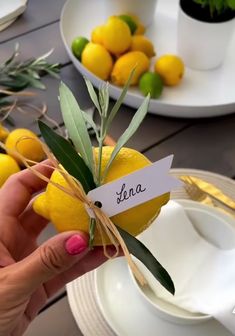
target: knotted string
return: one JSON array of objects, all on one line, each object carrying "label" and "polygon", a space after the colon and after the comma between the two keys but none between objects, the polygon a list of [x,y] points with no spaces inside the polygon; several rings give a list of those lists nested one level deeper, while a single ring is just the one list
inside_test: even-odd
[{"label": "knotted string", "polygon": [[[40,108],[35,105],[20,101],[16,98],[12,103],[10,103],[6,106],[1,107],[0,111],[0,115],[1,113],[5,114],[0,118],[0,122],[2,122],[7,119],[10,115],[15,109],[22,114],[27,115],[32,114],[32,112],[36,112],[36,115],[38,119],[44,118],[46,120],[50,123],[55,126],[56,130],[58,130],[61,135],[63,135],[63,132],[60,126],[54,119],[50,118],[47,114],[47,104],[43,103],[41,108]],[[30,91],[16,92],[8,90],[0,89],[0,94],[4,94],[8,96],[23,97],[30,97],[38,95],[35,93]]]},{"label": "knotted string", "polygon": [[[104,253],[104,254],[109,260],[119,255],[119,246],[121,246],[123,252],[128,264],[134,275],[139,283],[143,286],[147,284],[147,282],[144,276],[136,264],[132,259],[126,244],[123,239],[115,225],[102,209],[95,205],[92,200],[88,198],[80,182],[71,175],[64,169],[62,168],[57,160],[54,156],[50,151],[48,147],[38,139],[32,138],[31,139],[40,143],[48,159],[52,162],[53,166],[48,165],[43,163],[41,165],[57,171],[61,174],[67,183],[68,187],[64,187],[48,178],[38,171],[32,165],[36,164],[37,162],[28,159],[21,155],[17,149],[17,145],[18,145],[20,141],[30,138],[29,137],[23,137],[18,140],[16,146],[16,150],[7,150],[9,154],[11,154],[19,159],[31,172],[44,181],[51,184],[55,187],[59,189],[75,199],[80,201],[93,212],[96,220],[96,227],[101,237]],[[116,251],[114,255],[110,255],[107,250],[106,242],[104,237],[105,235],[108,237],[112,245],[114,245]],[[5,150],[7,149],[4,144],[0,142],[0,146]]]}]

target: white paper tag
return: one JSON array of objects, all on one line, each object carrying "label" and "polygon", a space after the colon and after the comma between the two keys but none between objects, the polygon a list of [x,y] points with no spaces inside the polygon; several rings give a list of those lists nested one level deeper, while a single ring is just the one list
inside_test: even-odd
[{"label": "white paper tag", "polygon": [[[87,196],[93,203],[100,202],[102,206],[102,209],[107,216],[111,217],[122,212],[138,205],[144,203],[165,193],[169,192],[174,188],[181,186],[182,182],[175,178],[168,175],[168,173],[172,163],[173,155],[169,156],[133,173],[114,181],[103,185],[90,191]],[[94,217],[94,214],[92,210],[87,208],[87,211],[90,217]]]}]

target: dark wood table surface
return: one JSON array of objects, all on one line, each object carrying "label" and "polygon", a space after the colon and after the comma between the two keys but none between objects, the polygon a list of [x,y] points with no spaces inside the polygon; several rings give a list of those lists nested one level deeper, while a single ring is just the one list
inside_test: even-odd
[{"label": "dark wood table surface", "polygon": [[[155,161],[172,153],[175,154],[173,168],[193,168],[211,171],[235,178],[235,114],[227,116],[208,119],[188,119],[166,118],[148,114],[136,135],[129,141],[128,146],[137,149],[146,155],[150,160]],[[50,62],[59,62],[61,66],[61,79],[68,84],[75,94],[82,108],[88,108],[92,106],[91,102],[87,95],[84,80],[71,63],[67,55],[60,36],[59,23],[61,10],[65,0],[50,1],[46,0],[29,0],[26,12],[8,28],[0,33],[0,61],[5,60],[12,52],[16,43],[20,42],[21,59],[40,56],[53,48],[55,52],[49,57]],[[65,290],[63,290],[51,300],[32,324],[26,333],[27,336],[49,335],[53,336],[74,335],[82,335],[73,318],[68,303]],[[45,100],[48,106],[48,114],[62,126],[62,119],[57,98],[59,81],[46,76],[43,79],[48,89],[44,91],[38,92],[38,96],[29,101],[37,104]],[[115,139],[119,136],[128,124],[133,115],[134,110],[124,105],[112,125],[111,134]],[[13,114],[17,127],[27,127],[39,134],[35,118],[18,114]],[[50,225],[40,238],[42,242],[55,233]]]}]

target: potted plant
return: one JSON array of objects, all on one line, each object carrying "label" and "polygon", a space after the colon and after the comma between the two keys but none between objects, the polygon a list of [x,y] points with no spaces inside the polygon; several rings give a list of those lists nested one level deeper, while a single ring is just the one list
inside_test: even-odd
[{"label": "potted plant", "polygon": [[180,0],[178,20],[178,49],[179,55],[183,58],[186,65],[191,68],[199,70],[207,70],[215,68],[221,65],[225,57],[228,46],[232,36],[235,24],[235,0]]}]

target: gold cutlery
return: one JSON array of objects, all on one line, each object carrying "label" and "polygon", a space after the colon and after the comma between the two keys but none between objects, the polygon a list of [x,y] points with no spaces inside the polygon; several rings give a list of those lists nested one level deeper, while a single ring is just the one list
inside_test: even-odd
[{"label": "gold cutlery", "polygon": [[[215,207],[232,216],[235,217],[235,213],[234,210],[230,205],[226,204],[224,200],[222,201],[213,194],[213,195],[210,194],[204,190],[195,182],[194,177],[188,176],[181,176],[180,179],[185,183],[184,186],[187,193],[192,200],[197,201],[204,204]],[[216,188],[216,193],[220,192],[220,194],[226,197],[225,199],[228,197],[222,193],[219,189],[210,184],[210,189]],[[204,181],[200,179],[196,179],[201,181],[205,182]],[[230,203],[231,205],[231,201],[234,202],[231,198]]]},{"label": "gold cutlery", "polygon": [[235,210],[235,200],[234,200],[230,197],[229,196],[224,194],[221,190],[214,185],[206,181],[194,176],[187,176],[182,175],[180,178],[181,180],[195,185],[208,195],[226,207],[231,208],[229,209]]}]

